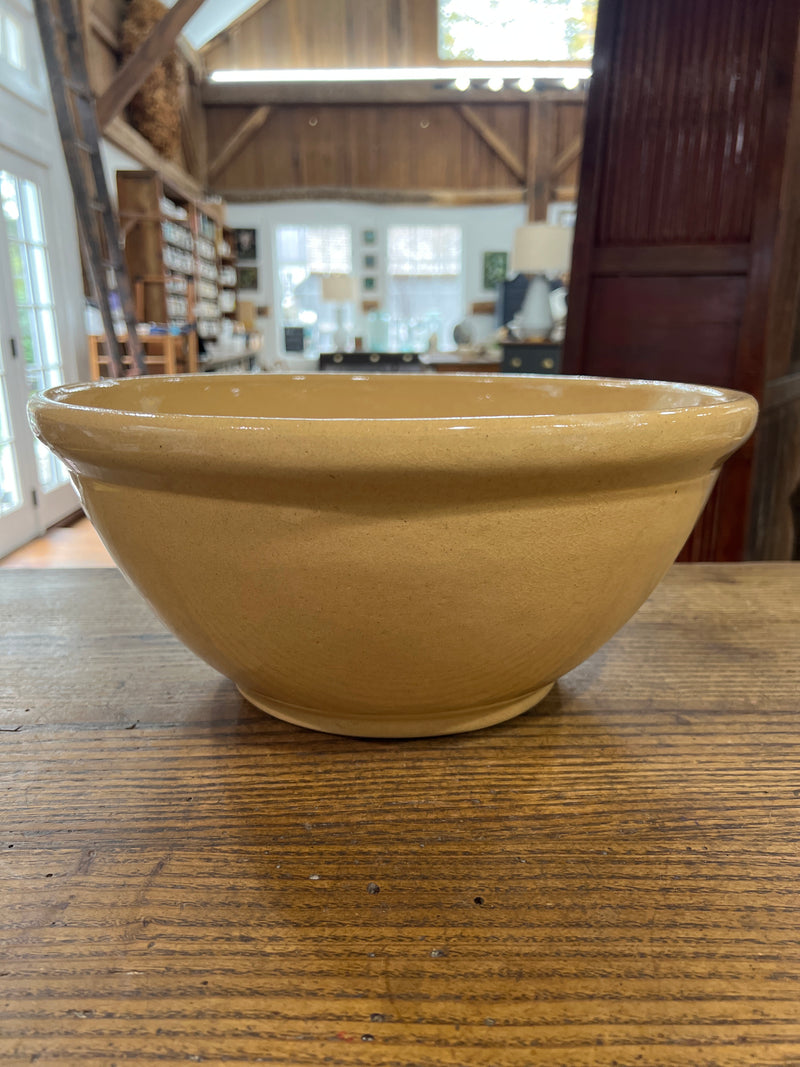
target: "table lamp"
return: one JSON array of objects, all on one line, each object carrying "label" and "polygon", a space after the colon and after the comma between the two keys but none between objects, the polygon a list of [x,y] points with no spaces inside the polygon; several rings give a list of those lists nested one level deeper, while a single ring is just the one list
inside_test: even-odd
[{"label": "table lamp", "polygon": [[344,322],[344,312],[346,304],[354,302],[357,297],[356,282],[354,276],[347,274],[333,274],[322,277],[322,296],[324,300],[335,304],[336,321],[337,325],[333,337],[334,344],[337,351],[344,351],[348,347],[350,336]]},{"label": "table lamp", "polygon": [[539,222],[525,225],[516,230],[511,260],[512,272],[528,275],[530,280],[522,306],[514,323],[524,335],[522,339],[543,340],[548,338],[553,326],[553,317],[550,305],[550,287],[547,276],[556,276],[566,273],[570,266],[573,232],[571,228]]}]

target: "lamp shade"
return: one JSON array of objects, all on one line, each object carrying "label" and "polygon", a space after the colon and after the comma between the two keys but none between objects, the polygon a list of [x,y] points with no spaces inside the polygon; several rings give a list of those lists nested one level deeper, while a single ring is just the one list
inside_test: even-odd
[{"label": "lamp shade", "polygon": [[515,233],[511,262],[511,268],[515,273],[532,274],[563,274],[569,269],[571,257],[573,234],[572,228],[540,223],[531,223],[518,228]]},{"label": "lamp shade", "polygon": [[322,296],[325,301],[334,302],[350,302],[355,300],[357,296],[355,278],[348,274],[332,274],[322,277]]}]

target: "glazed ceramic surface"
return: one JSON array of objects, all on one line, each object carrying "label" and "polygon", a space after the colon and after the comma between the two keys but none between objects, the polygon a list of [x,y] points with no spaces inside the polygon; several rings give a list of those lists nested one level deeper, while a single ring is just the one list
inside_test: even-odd
[{"label": "glazed ceramic surface", "polygon": [[68,466],[89,516],[120,567],[165,623],[189,648],[231,679],[252,703],[290,722],[335,733],[382,737],[424,736],[483,727],[514,716],[540,700],[556,680],[607,641],[643,603],[677,555],[705,503],[722,463],[752,432],[757,404],[743,393],[672,384],[560,377],[195,375],[175,378],[151,377],[56,388],[30,401],[34,431]]}]

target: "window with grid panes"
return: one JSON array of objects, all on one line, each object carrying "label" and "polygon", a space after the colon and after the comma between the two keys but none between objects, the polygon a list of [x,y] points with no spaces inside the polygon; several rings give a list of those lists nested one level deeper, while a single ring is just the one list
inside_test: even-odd
[{"label": "window with grid panes", "polygon": [[[13,293],[19,324],[19,336],[29,392],[33,393],[63,383],[63,371],[60,346],[57,331],[49,259],[43,220],[39,189],[33,181],[18,177],[6,171],[0,171],[0,201],[7,239],[13,286]],[[65,468],[42,443],[36,440],[36,452],[40,484],[46,491],[67,481]]]},{"label": "window with grid panes", "polygon": [[[329,274],[351,274],[353,269],[352,232],[349,226],[321,226],[283,225],[277,227],[275,233],[276,263],[279,282],[282,326],[303,326],[308,342],[305,350],[321,352],[334,349],[333,335],[337,327],[336,306],[322,299],[322,277]],[[345,305],[344,326],[353,330],[355,308],[351,305]]]},{"label": "window with grid panes", "polygon": [[441,351],[454,350],[453,329],[465,316],[462,270],[462,227],[449,225],[415,225],[411,226],[390,226],[387,231],[387,269],[386,308],[391,320],[390,341],[395,350],[425,350],[432,334],[436,334],[437,347]]}]

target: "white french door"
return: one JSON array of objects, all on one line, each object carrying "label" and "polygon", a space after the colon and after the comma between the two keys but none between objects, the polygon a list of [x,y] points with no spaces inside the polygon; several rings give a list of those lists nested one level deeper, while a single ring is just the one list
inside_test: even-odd
[{"label": "white french door", "polygon": [[48,212],[48,170],[0,146],[0,557],[42,532],[45,528],[76,509],[78,500],[62,465],[34,437],[27,423],[26,404],[32,393],[64,382],[63,350],[59,334],[59,313],[58,276],[54,277],[52,247],[48,242],[56,224]]}]

